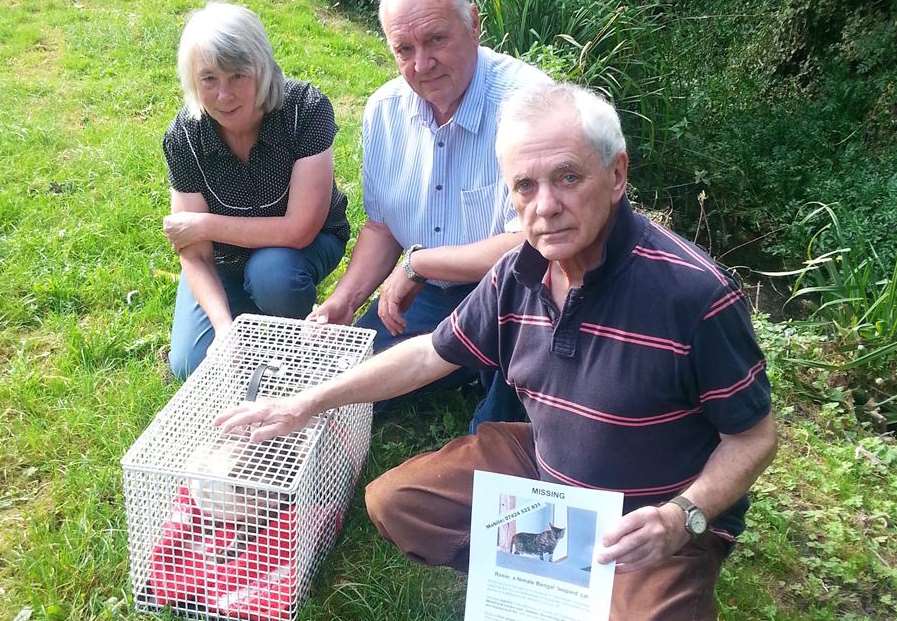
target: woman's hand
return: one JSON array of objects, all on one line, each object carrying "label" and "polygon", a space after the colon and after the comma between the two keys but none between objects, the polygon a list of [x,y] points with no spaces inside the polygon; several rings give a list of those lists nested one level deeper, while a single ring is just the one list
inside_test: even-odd
[{"label": "woman's hand", "polygon": [[210,241],[205,231],[206,213],[199,213],[187,211],[180,211],[164,217],[163,222],[163,231],[175,250],[179,252],[184,248],[199,242]]},{"label": "woman's hand", "polygon": [[310,400],[302,393],[287,399],[265,400],[244,403],[221,414],[214,421],[214,425],[222,427],[223,432],[228,433],[238,428],[254,424],[259,426],[250,433],[250,442],[260,442],[304,428],[319,411]]}]

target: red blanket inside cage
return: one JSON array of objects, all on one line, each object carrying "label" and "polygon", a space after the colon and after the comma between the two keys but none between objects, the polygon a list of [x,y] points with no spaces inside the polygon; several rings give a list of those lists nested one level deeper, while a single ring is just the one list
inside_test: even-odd
[{"label": "red blanket inside cage", "polygon": [[206,520],[185,486],[181,486],[174,501],[171,518],[163,525],[163,536],[153,550],[149,585],[158,605],[193,604],[218,615],[252,621],[276,621],[289,619],[296,591],[298,565],[295,552],[296,514],[294,510],[282,511],[242,545],[234,546],[235,540],[241,530],[235,523],[213,522]]}]

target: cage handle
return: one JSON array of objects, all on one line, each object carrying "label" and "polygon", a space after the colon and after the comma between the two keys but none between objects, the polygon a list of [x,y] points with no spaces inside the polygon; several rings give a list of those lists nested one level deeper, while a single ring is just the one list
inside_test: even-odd
[{"label": "cage handle", "polygon": [[261,382],[265,374],[269,369],[275,372],[279,371],[280,367],[271,362],[261,362],[256,368],[250,380],[245,397],[245,401],[255,401],[257,397]]}]

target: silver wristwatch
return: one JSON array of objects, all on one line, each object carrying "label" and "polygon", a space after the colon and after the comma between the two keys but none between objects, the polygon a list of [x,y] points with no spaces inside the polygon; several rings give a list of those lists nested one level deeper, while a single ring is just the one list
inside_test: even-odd
[{"label": "silver wristwatch", "polygon": [[422,283],[427,282],[425,278],[416,273],[411,265],[411,256],[414,252],[423,248],[423,246],[419,244],[414,244],[406,250],[401,263],[404,272],[407,278],[417,283]]},{"label": "silver wristwatch", "polygon": [[701,510],[690,500],[684,496],[680,495],[670,500],[669,502],[678,506],[685,512],[685,529],[693,538],[698,537],[706,531],[708,524],[707,518]]}]

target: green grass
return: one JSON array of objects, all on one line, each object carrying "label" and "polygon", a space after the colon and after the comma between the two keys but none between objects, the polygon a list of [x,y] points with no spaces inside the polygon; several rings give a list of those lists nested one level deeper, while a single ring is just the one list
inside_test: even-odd
[{"label": "green grass", "polygon": [[[0,619],[13,619],[20,610],[31,607],[34,620],[137,620],[128,591],[126,539],[119,459],[174,391],[158,354],[167,343],[178,262],[159,229],[169,202],[160,138],[180,103],[173,58],[183,15],[196,4],[171,0],[0,0],[0,266],[5,288],[0,300]],[[789,327],[758,322],[768,350],[779,407],[786,410],[781,457],[759,485],[749,533],[725,571],[719,591],[724,620],[893,618],[897,613],[891,594],[897,590],[897,482],[897,448],[854,424],[854,407],[824,369],[795,369],[785,360],[796,348],[825,346]],[[394,72],[381,40],[316,1],[251,3],[267,26],[285,73],[314,81],[334,101],[341,130],[336,144],[337,178],[349,195],[353,227],[361,224],[359,121],[365,98]],[[451,571],[422,568],[404,560],[375,534],[358,494],[338,544],[318,578],[301,619],[417,621],[461,619],[465,581]],[[436,447],[465,429],[472,398],[454,394],[438,401],[406,407],[377,421],[365,481],[421,450]]]}]

